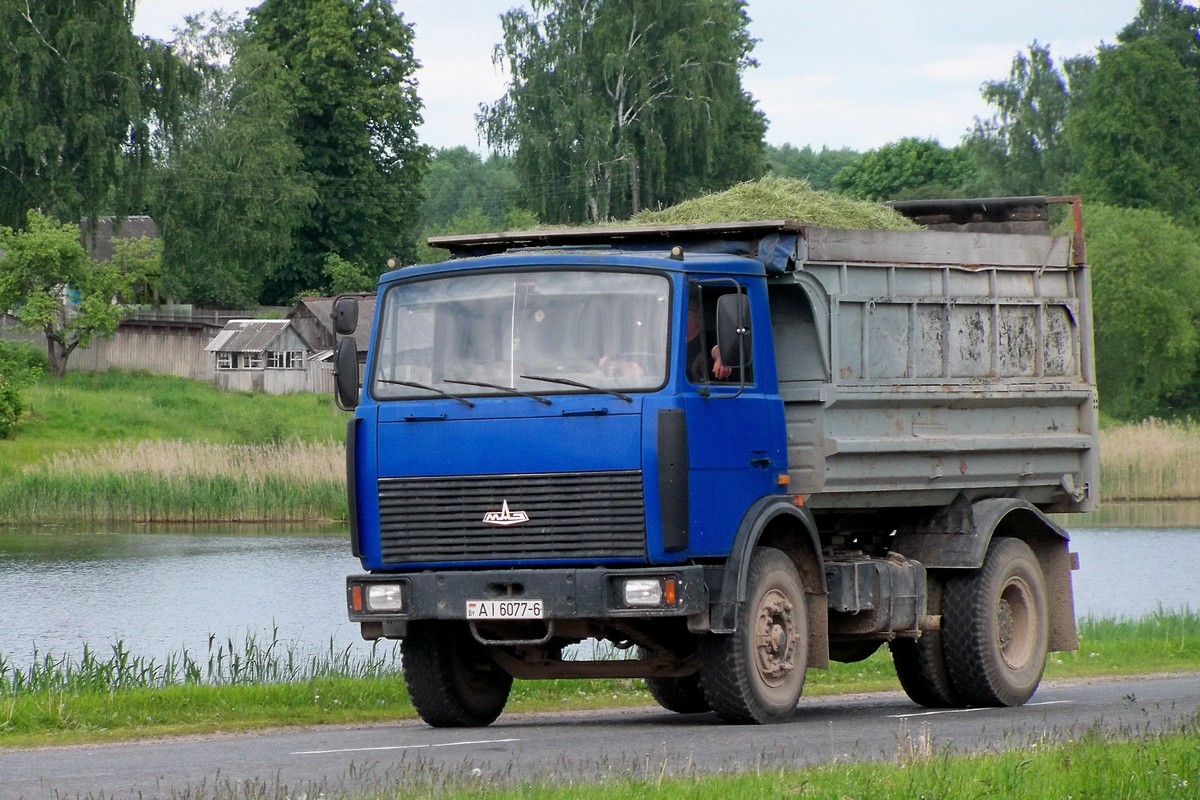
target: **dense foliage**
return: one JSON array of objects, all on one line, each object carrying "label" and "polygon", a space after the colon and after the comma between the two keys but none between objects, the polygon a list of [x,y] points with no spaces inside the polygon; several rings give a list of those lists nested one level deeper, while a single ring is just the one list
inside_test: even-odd
[{"label": "dense foliage", "polygon": [[1185,229],[1161,211],[1124,209],[1096,204],[1084,207],[1088,254],[1093,267],[1093,290],[1098,379],[1102,407],[1107,413],[1124,419],[1177,413],[1173,400],[1195,382],[1200,357],[1200,244],[1194,231]]},{"label": "dense foliage", "polygon": [[185,94],[187,84],[168,50],[157,42],[138,39],[132,32],[133,0],[0,0],[0,226],[21,227],[30,208],[38,208],[60,220],[75,222],[138,206],[149,169],[152,130],[171,130],[179,107],[172,99]]},{"label": "dense foliage", "polygon": [[297,116],[294,80],[281,58],[247,36],[238,21],[215,13],[206,19],[194,18],[175,40],[175,49],[201,79],[200,90],[181,127],[181,135],[172,141],[169,166],[159,183],[156,199],[156,217],[165,233],[165,272],[162,283],[166,295],[209,307],[251,308],[262,299],[267,279],[289,269],[297,255],[296,237],[317,197],[313,180],[303,167],[303,153],[291,130]]},{"label": "dense foliage", "polygon": [[906,138],[865,154],[840,170],[833,178],[834,188],[854,198],[865,200],[910,199],[920,197],[944,197],[959,194],[973,179],[974,167],[963,150],[943,148],[938,142],[926,139]]}]

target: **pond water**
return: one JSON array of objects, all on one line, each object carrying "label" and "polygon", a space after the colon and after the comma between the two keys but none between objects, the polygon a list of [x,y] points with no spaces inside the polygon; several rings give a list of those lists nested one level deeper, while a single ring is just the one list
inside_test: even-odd
[{"label": "pond water", "polygon": [[[108,529],[81,531],[49,527],[32,530],[0,529],[0,654],[11,663],[26,665],[35,652],[80,657],[86,644],[103,659],[119,641],[132,655],[161,661],[186,649],[201,664],[218,645],[240,652],[248,637],[265,647],[275,638],[302,657],[345,651],[365,656],[371,649],[345,617],[344,576],[361,571],[344,533],[336,530],[199,530],[169,532]],[[1200,609],[1200,504],[1188,504],[1172,510],[1126,508],[1124,516],[1059,519],[1071,530],[1072,549],[1079,554],[1082,569],[1074,574],[1076,616],[1137,617],[1161,610]]]}]

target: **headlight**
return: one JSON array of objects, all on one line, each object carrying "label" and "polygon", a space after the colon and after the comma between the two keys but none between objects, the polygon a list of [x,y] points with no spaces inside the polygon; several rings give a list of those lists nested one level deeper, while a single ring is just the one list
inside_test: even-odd
[{"label": "headlight", "polygon": [[399,612],[403,610],[403,602],[401,586],[397,584],[370,584],[367,588],[366,606],[368,611],[380,611]]},{"label": "headlight", "polygon": [[658,577],[654,578],[637,578],[625,580],[623,584],[623,598],[625,606],[634,607],[655,607],[672,606],[676,604],[676,579],[672,577]]}]

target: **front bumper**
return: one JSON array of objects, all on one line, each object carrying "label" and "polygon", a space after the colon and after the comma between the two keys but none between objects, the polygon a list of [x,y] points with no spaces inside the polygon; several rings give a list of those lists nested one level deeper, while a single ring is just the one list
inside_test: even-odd
[{"label": "front bumper", "polygon": [[[633,618],[690,616],[707,612],[710,599],[703,568],[697,565],[662,568],[609,569],[605,568],[573,568],[461,571],[353,575],[347,578],[347,603],[350,620],[354,622],[405,622],[423,620],[465,620],[467,600],[513,600],[536,599],[543,603],[543,618],[548,620]],[[674,602],[653,607],[631,606],[624,600],[623,583],[638,578],[674,578]],[[373,586],[399,586],[399,608],[394,610],[372,610],[365,599]]]}]

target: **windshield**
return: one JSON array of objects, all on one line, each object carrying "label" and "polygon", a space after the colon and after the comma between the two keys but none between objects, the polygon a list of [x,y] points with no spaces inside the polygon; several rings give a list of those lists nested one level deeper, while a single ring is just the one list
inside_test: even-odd
[{"label": "windshield", "polygon": [[441,393],[461,397],[521,392],[540,395],[565,390],[619,391],[657,388],[666,379],[669,282],[663,275],[601,271],[550,271],[489,274],[472,273],[398,284],[384,295],[371,389],[376,399],[429,398]]}]

